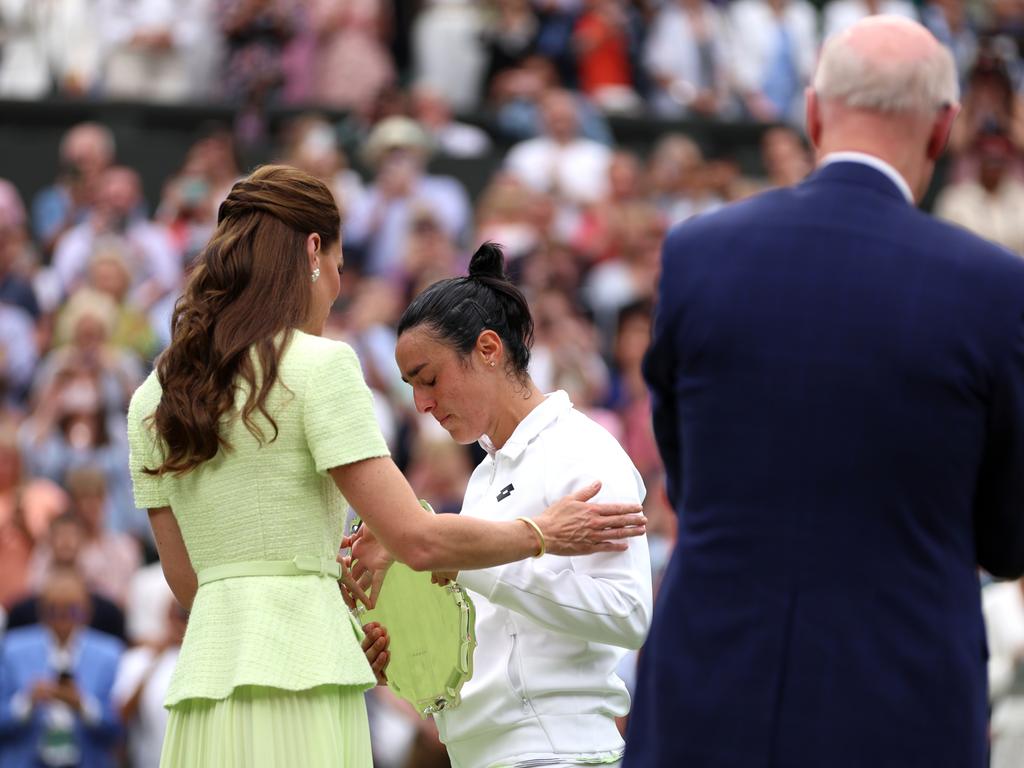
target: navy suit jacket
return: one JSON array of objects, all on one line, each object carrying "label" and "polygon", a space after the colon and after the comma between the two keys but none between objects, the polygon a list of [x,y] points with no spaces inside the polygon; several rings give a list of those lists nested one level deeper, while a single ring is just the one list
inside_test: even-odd
[{"label": "navy suit jacket", "polygon": [[[40,708],[34,709],[27,721],[19,721],[12,711],[12,699],[19,691],[30,695],[33,684],[40,679],[55,680],[49,657],[50,644],[48,632],[41,624],[9,631],[3,638],[0,653],[0,768],[24,768],[37,765],[37,750],[45,726]],[[99,722],[87,724],[80,717],[75,724],[76,741],[81,748],[81,768],[114,768],[113,749],[121,728],[110,696],[122,648],[121,643],[114,638],[88,628],[79,629],[77,658],[72,674],[80,691],[93,697],[100,706]]]},{"label": "navy suit jacket", "polygon": [[828,164],[795,188],[774,190],[686,223],[671,231],[664,246],[659,304],[644,370],[652,394],[655,432],[666,467],[669,495],[680,517],[679,539],[657,598],[651,634],[641,656],[638,688],[627,739],[625,768],[983,768],[986,751],[986,641],[980,606],[978,564],[999,576],[1016,577],[1024,571],[1024,261],[960,229],[935,220],[906,202],[890,178],[863,163]]}]

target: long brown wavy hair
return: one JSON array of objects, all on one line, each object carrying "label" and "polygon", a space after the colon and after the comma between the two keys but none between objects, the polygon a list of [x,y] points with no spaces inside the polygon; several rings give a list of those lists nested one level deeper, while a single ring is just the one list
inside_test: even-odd
[{"label": "long brown wavy hair", "polygon": [[[215,456],[221,447],[231,447],[220,431],[221,418],[233,408],[238,384],[246,382],[248,393],[240,414],[249,432],[262,443],[268,440],[253,417],[257,410],[271,423],[276,440],[277,424],[266,410],[266,400],[277,378],[280,356],[294,328],[302,327],[310,318],[312,295],[306,244],[309,234],[319,234],[323,251],[333,246],[340,236],[340,215],[331,191],[315,177],[289,166],[266,165],[236,183],[219,208],[217,228],[201,255],[173,312],[171,343],[155,364],[163,395],[152,419],[165,445],[163,464],[146,472],[183,474]],[[282,330],[285,334],[277,345],[274,340]]]}]

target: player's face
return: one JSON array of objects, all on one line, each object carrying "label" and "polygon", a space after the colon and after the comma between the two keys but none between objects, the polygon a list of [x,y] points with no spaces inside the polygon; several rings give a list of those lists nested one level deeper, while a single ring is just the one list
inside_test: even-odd
[{"label": "player's face", "polygon": [[396,345],[396,359],[404,380],[413,387],[414,401],[418,412],[432,415],[460,445],[472,443],[491,430],[494,421],[493,414],[494,408],[493,373],[487,370],[482,358],[473,354],[464,357],[451,347],[436,338],[422,325],[403,332]]}]

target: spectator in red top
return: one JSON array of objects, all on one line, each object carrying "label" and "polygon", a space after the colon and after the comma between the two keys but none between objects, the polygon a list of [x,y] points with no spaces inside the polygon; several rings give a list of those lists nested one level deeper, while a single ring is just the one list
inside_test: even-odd
[{"label": "spectator in red top", "polygon": [[642,102],[633,87],[633,78],[629,55],[628,16],[622,0],[586,0],[586,9],[577,22],[573,35],[573,41],[581,90],[603,109],[610,112],[631,112],[640,108]]}]

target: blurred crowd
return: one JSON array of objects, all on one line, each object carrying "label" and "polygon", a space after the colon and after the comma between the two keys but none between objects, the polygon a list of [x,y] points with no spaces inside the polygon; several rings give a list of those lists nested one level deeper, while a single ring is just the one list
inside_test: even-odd
[{"label": "blurred crowd", "polygon": [[5,0],[0,6],[4,53],[0,66],[0,96],[34,98],[54,93],[158,101],[226,100],[239,105],[275,103],[323,105],[371,115],[380,96],[400,82],[417,82],[442,90],[457,113],[486,106],[507,112],[511,124],[523,117],[524,106],[555,81],[577,91],[600,111],[675,116],[697,114],[716,118],[800,121],[802,91],[812,72],[819,41],[872,12],[918,17],[953,51],[964,79],[986,41],[998,37],[997,52],[1018,68],[1019,56],[1015,50],[1024,22],[1020,0],[834,0],[547,0],[55,0]]},{"label": "blurred crowd", "polygon": [[[962,75],[963,103],[934,212],[1024,254],[1023,1],[833,0],[824,5],[798,0],[421,0],[0,0],[0,99],[83,98],[233,103],[239,110],[236,123],[202,125],[158,199],[146,200],[138,170],[119,163],[117,137],[101,123],[74,124],[54,150],[56,173],[49,186],[30,197],[0,176],[0,611],[8,628],[0,653],[0,765],[157,765],[164,720],[161,700],[188,619],[172,599],[156,561],[145,512],[132,505],[124,427],[127,401],[168,341],[173,303],[215,224],[217,207],[244,168],[241,147],[257,138],[270,143],[273,159],[303,168],[329,184],[342,210],[346,271],[326,333],[351,343],[360,358],[388,444],[413,485],[439,511],[457,511],[478,452],[456,445],[432,420],[419,417],[393,359],[396,320],[412,296],[436,279],[463,273],[474,247],[487,239],[503,244],[511,273],[529,297],[537,328],[530,373],[543,391],[562,390],[617,437],[645,478],[652,564],[657,578],[673,548],[676,518],[667,504],[640,365],[647,346],[663,235],[679,222],[766,188],[797,183],[814,167],[798,107],[822,38],[873,12],[919,17],[953,52]],[[986,611],[992,631],[995,764],[1020,766],[1024,753],[1024,598],[1018,583],[986,586]],[[432,727],[379,688],[369,696],[378,766],[447,765]],[[759,178],[746,177],[733,157],[709,157],[672,119],[764,122]],[[432,157],[494,157],[500,168],[472,200],[464,180],[430,171]],[[616,142],[609,118],[620,114],[663,121],[664,134],[643,151]],[[296,117],[272,132],[261,116],[267,105],[294,105]],[[628,683],[634,656],[620,670]]]},{"label": "blurred crowd", "polygon": [[[959,0],[832,0],[826,3],[789,0],[400,0],[6,0],[0,7],[5,53],[0,69],[0,95],[32,98],[54,93],[168,101],[226,99],[236,102],[312,103],[367,112],[382,92],[405,78],[444,89],[458,112],[489,102],[497,107],[528,95],[553,77],[584,94],[602,110],[634,113],[646,107],[670,116],[693,112],[720,117],[785,118],[799,111],[800,90],[811,74],[819,41],[871,12],[920,17],[953,51],[964,76],[984,37],[1020,34],[1022,12],[1018,0],[963,2]],[[336,76],[358,68],[359,78]]]}]

